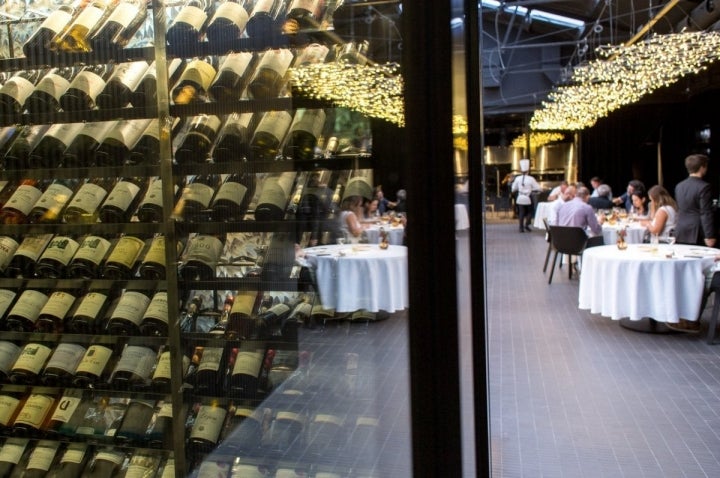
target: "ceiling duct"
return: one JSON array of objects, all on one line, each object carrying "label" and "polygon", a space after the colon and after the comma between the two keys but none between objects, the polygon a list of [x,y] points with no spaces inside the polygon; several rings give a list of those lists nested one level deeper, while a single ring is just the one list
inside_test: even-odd
[{"label": "ceiling duct", "polygon": [[675,31],[678,32],[685,30],[686,31],[700,31],[708,29],[712,25],[720,19],[720,1],[716,0],[706,0],[701,2],[698,6],[692,10],[690,14],[676,25]]}]

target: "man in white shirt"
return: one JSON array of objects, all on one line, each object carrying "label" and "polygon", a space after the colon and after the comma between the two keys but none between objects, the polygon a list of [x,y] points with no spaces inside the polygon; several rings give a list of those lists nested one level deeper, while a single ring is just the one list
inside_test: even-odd
[{"label": "man in white shirt", "polygon": [[514,179],[511,188],[512,193],[518,193],[515,202],[518,207],[519,227],[519,232],[531,231],[530,225],[533,213],[533,206],[531,196],[533,192],[537,192],[541,189],[534,177],[528,174],[530,163],[529,159],[520,159],[521,174]]},{"label": "man in white shirt", "polygon": [[576,191],[576,185],[568,185],[565,189],[563,193],[558,196],[553,202],[550,208],[548,216],[547,221],[549,225],[557,225],[557,216],[559,208],[566,202],[571,200],[575,197]]},{"label": "man in white shirt", "polygon": [[558,199],[558,198],[562,198],[566,191],[568,187],[568,182],[564,179],[561,184],[552,189],[548,196],[547,201],[554,201]]}]

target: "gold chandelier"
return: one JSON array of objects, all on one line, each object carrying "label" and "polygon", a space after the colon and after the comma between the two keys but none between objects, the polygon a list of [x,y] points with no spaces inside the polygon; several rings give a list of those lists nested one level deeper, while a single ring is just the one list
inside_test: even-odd
[{"label": "gold chandelier", "polygon": [[642,42],[629,45],[609,46],[601,47],[596,51],[598,59],[575,69],[568,85],[562,86],[548,96],[548,100],[543,102],[541,108],[535,112],[530,122],[530,130],[580,130],[594,125],[598,119],[621,107],[635,102],[659,88],[673,84],[684,76],[696,74],[704,70],[720,56],[720,32],[684,32],[679,34],[654,35]]}]

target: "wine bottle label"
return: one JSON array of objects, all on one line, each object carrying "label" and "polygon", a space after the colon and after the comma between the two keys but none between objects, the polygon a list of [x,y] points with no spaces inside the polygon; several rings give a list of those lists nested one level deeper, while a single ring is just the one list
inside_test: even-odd
[{"label": "wine bottle label", "polygon": [[189,5],[183,7],[175,18],[174,24],[186,23],[199,32],[201,31],[204,24],[207,19],[207,15],[203,9]]},{"label": "wine bottle label", "polygon": [[155,470],[147,464],[142,464],[130,463],[127,468],[124,475],[123,474],[124,478],[145,478],[153,475]]},{"label": "wine bottle label", "polygon": [[105,201],[102,207],[112,206],[124,211],[128,209],[133,200],[140,190],[140,187],[133,183],[128,181],[119,181]]},{"label": "wine bottle label", "polygon": [[[218,116],[212,115],[206,115],[202,114],[194,117],[189,126],[189,130],[188,134],[195,133],[200,133],[199,129],[210,130],[216,133],[220,127],[222,120]],[[207,138],[206,133],[202,136]]]},{"label": "wine bottle label", "polygon": [[315,43],[316,44],[311,44],[304,48],[296,60],[294,66],[299,67],[311,64],[320,63],[324,62],[329,52],[329,48],[327,46]]},{"label": "wine bottle label", "polygon": [[190,435],[191,439],[201,439],[213,443],[217,442],[223,424],[228,410],[218,406],[201,406],[198,412]]},{"label": "wine bottle label", "polygon": [[286,313],[290,310],[288,305],[283,303],[280,303],[273,306],[269,309],[268,309],[267,313],[275,314],[276,316],[280,316]]},{"label": "wine bottle label", "polygon": [[19,298],[7,316],[19,316],[33,323],[36,321],[40,311],[47,301],[48,300],[48,296],[39,291],[33,290],[24,290]]},{"label": "wine bottle label", "polygon": [[0,395],[0,425],[7,427],[16,409],[20,402],[20,400],[14,397],[7,395]]},{"label": "wine bottle label", "polygon": [[79,25],[85,27],[89,31],[98,23],[104,13],[104,9],[98,7],[93,5],[87,5],[76,18],[72,26]]},{"label": "wine bottle label", "polygon": [[[251,53],[245,52],[241,53],[232,53],[227,55],[224,62],[220,68],[219,73],[225,71],[231,71],[241,77],[243,76],[248,66],[252,60],[253,56]],[[225,2],[218,9],[218,14],[223,6],[231,6],[245,12],[244,8],[237,3],[231,2]]]},{"label": "wine bottle label", "polygon": [[38,30],[45,28],[50,30],[58,34],[72,19],[72,14],[69,12],[61,10],[55,10],[48,16],[45,19],[41,24]]},{"label": "wine bottle label", "polygon": [[[121,63],[116,66],[111,77],[107,82],[115,81],[119,82],[125,86],[131,91],[135,90],[140,83],[148,67],[146,61],[138,61],[134,62]],[[121,3],[118,5],[130,5],[126,3]]]},{"label": "wine bottle label", "polygon": [[112,349],[98,345],[91,345],[76,368],[76,374],[81,373],[97,377],[100,377],[112,355]]},{"label": "wine bottle label", "polygon": [[379,421],[377,418],[362,416],[357,418],[356,422],[356,426],[367,426],[376,427],[379,425]]},{"label": "wine bottle label", "polygon": [[193,260],[208,264],[215,264],[222,253],[223,244],[219,239],[212,236],[202,235],[194,237],[189,244],[186,259],[188,261]]},{"label": "wine bottle label", "polygon": [[252,14],[253,16],[257,14],[268,13],[272,11],[273,3],[274,5],[274,0],[257,0],[253,9]]},{"label": "wine bottle label", "polygon": [[55,73],[49,73],[43,77],[34,90],[45,93],[58,100],[63,93],[67,90],[71,82],[62,76]]},{"label": "wine bottle label", "polygon": [[147,308],[151,299],[142,293],[133,291],[126,291],[121,297],[112,315],[112,318],[121,318],[131,322],[138,326],[141,323],[143,315]]},{"label": "wine bottle label", "polygon": [[197,370],[199,372],[207,370],[209,371],[216,372],[220,370],[220,366],[224,351],[223,347],[205,347],[203,351],[202,357]]},{"label": "wine bottle label", "polygon": [[189,63],[184,71],[178,84],[183,84],[186,82],[190,82],[200,87],[203,91],[207,91],[213,80],[216,75],[216,70],[212,65],[202,60],[194,60]]},{"label": "wine bottle label", "polygon": [[37,261],[40,255],[53,237],[53,234],[39,234],[41,235],[30,236],[26,236],[16,251],[15,255],[23,256],[33,262]]},{"label": "wine bottle label", "polygon": [[299,9],[304,10],[311,13],[316,16],[318,16],[321,5],[322,7],[323,0],[293,0],[288,9],[288,11],[292,11],[294,9]]},{"label": "wine bottle label", "polygon": [[[18,242],[12,238],[8,236],[0,236],[0,271],[4,271],[10,262],[13,256],[17,250],[19,246]],[[2,297],[2,293],[0,293],[0,317],[4,314],[5,310],[2,306],[3,302]]]},{"label": "wine bottle label", "polygon": [[227,118],[224,128],[227,131],[240,131],[247,130],[251,121],[253,117],[253,112],[241,113],[243,114],[234,113],[230,114]]},{"label": "wine bottle label", "polygon": [[242,417],[247,418],[252,416],[255,412],[254,408],[238,406],[235,410],[234,416],[237,417]]},{"label": "wine bottle label", "polygon": [[77,297],[76,297],[69,293],[61,291],[58,291],[51,294],[48,300],[41,310],[39,315],[48,315],[62,319],[63,319],[72,306]]},{"label": "wine bottle label", "polygon": [[156,236],[152,241],[149,249],[144,258],[143,263],[165,264],[165,238],[162,236]]},{"label": "wine bottle label", "polygon": [[120,451],[115,451],[111,449],[106,449],[97,453],[95,457],[95,461],[106,461],[112,463],[116,465],[121,465],[125,458],[124,454]]},{"label": "wine bottle label", "polygon": [[79,396],[65,395],[60,400],[54,411],[53,415],[51,417],[51,421],[64,423],[68,423],[77,408],[82,401],[82,397]]},{"label": "wine bottle label", "polygon": [[238,352],[233,369],[233,375],[247,375],[253,377],[258,377],[264,354],[263,350],[258,350],[256,351],[242,351]]},{"label": "wine bottle label", "polygon": [[23,184],[18,187],[9,199],[3,208],[9,207],[18,211],[25,215],[29,214],[29,213],[42,194],[42,191],[34,186]]},{"label": "wine bottle label", "polygon": [[152,318],[164,323],[168,323],[168,311],[167,292],[158,292],[155,293],[144,314],[143,318]]},{"label": "wine bottle label", "polygon": [[0,450],[0,462],[4,462],[11,463],[16,465],[21,459],[27,445],[28,440],[8,438],[5,442]]},{"label": "wine bottle label", "polygon": [[248,20],[248,14],[244,7],[237,3],[228,1],[221,4],[217,9],[215,15],[215,19],[220,18],[224,18],[229,20],[235,24],[242,32]]},{"label": "wine bottle label", "polygon": [[11,97],[16,100],[18,104],[23,105],[34,89],[35,85],[25,78],[18,76],[13,76],[2,86],[1,91],[6,95]]},{"label": "wine bottle label", "polygon": [[172,418],[173,414],[172,407],[172,403],[170,402],[164,402],[161,406],[158,412],[158,418]]},{"label": "wine bottle label", "polygon": [[278,140],[278,142],[283,138],[292,121],[292,116],[286,111],[270,111],[265,113],[262,119],[258,125],[254,134],[261,132],[267,133]]},{"label": "wine bottle label", "polygon": [[314,423],[322,423],[331,424],[339,426],[342,426],[343,422],[342,418],[338,416],[329,414],[317,414],[314,418]]},{"label": "wine bottle label", "polygon": [[143,205],[154,205],[162,208],[163,203],[162,198],[162,180],[158,178],[151,183],[148,189],[147,193],[143,199]]},{"label": "wine bottle label", "polygon": [[103,90],[106,84],[105,80],[100,76],[88,70],[80,71],[71,84],[70,88],[77,89],[86,93],[93,101]]},{"label": "wine bottle label", "polygon": [[250,317],[253,313],[253,308],[255,304],[257,296],[257,291],[239,291],[234,300],[231,310],[230,315],[234,315],[238,314],[242,316]]},{"label": "wine bottle label", "polygon": [[141,136],[149,136],[159,141],[160,135],[159,120],[156,118],[151,120],[143,131]]},{"label": "wine bottle label", "polygon": [[215,191],[212,187],[201,183],[190,183],[185,188],[183,192],[183,197],[188,201],[193,201],[201,204],[204,208],[208,207]]},{"label": "wine bottle label", "polygon": [[215,203],[220,200],[228,201],[238,205],[242,203],[248,189],[245,185],[232,181],[234,182],[225,182],[219,189],[214,199]]},{"label": "wine bottle label", "polygon": [[70,374],[74,374],[79,363],[86,351],[85,348],[77,344],[61,343],[55,350],[45,368],[46,370],[54,368]]},{"label": "wine bottle label", "polygon": [[308,302],[303,302],[296,307],[293,313],[293,317],[310,317],[312,313],[312,305]]},{"label": "wine bottle label", "polygon": [[166,463],[163,469],[163,472],[161,478],[174,478],[175,476],[175,466],[174,459],[170,458],[169,458]]},{"label": "wine bottle label", "polygon": [[129,151],[133,147],[151,122],[151,120],[121,120],[117,125],[108,132],[103,141],[113,140],[125,146]]},{"label": "wine bottle label", "polygon": [[67,265],[73,257],[79,247],[79,243],[70,237],[64,236],[55,236],[50,242],[50,243],[41,256],[40,260],[53,260],[65,265]]},{"label": "wine bottle label", "polygon": [[16,345],[11,342],[4,341],[0,341],[0,371],[6,376],[17,359],[21,351],[20,347]]},{"label": "wine bottle label", "polygon": [[14,424],[16,425],[21,424],[36,429],[40,429],[46,418],[55,399],[46,395],[38,394],[31,394],[28,398],[15,420]]},{"label": "wine bottle label", "polygon": [[16,292],[6,289],[0,289],[0,317],[3,317],[6,311],[16,296]]},{"label": "wine bottle label", "polygon": [[85,124],[81,132],[81,134],[91,138],[99,145],[109,133],[112,129],[116,127],[118,123],[117,121],[101,121],[99,122],[90,122]]},{"label": "wine bottle label", "polygon": [[72,202],[72,206],[88,214],[94,212],[102,202],[107,194],[106,190],[100,186],[93,183],[85,183],[77,192]]},{"label": "wine bottle label", "polygon": [[83,443],[72,443],[68,445],[68,446],[59,463],[75,463],[79,464],[83,462],[85,455],[87,451],[87,445]]},{"label": "wine bottle label", "polygon": [[113,377],[117,372],[127,372],[138,376],[144,379],[149,378],[155,363],[156,353],[150,348],[139,346],[127,346],[124,350],[113,373]]},{"label": "wine bottle label", "polygon": [[107,294],[96,292],[90,292],[83,297],[74,313],[73,317],[87,317],[94,319],[98,316],[107,299]]},{"label": "wine bottle label", "polygon": [[[76,260],[84,260],[96,265],[99,265],[107,253],[111,246],[111,242],[99,236],[87,236],[78,249],[73,259]],[[83,314],[93,317],[93,315],[87,314]]]},{"label": "wine bottle label", "polygon": [[28,460],[27,469],[32,470],[34,469],[39,470],[49,471],[59,447],[60,443],[46,440],[41,442],[36,445]]},{"label": "wine bottle label", "polygon": [[293,122],[290,127],[290,132],[299,131],[304,131],[309,133],[313,136],[316,137],[321,134],[326,118],[325,110],[319,109],[299,109],[296,113]]},{"label": "wine bottle label", "polygon": [[170,352],[166,351],[161,354],[152,377],[153,380],[161,379],[170,379],[171,375],[171,361]]},{"label": "wine bottle label", "polygon": [[[144,241],[138,238],[131,236],[123,236],[116,244],[109,256],[106,262],[119,264],[129,269],[132,267],[140,254],[144,246]],[[144,296],[149,301],[150,299]]]},{"label": "wine bottle label", "polygon": [[273,49],[265,51],[258,66],[258,74],[261,69],[268,69],[275,72],[280,76],[284,76],[293,59],[293,55],[291,51],[287,49]]},{"label": "wine bottle label", "polygon": [[127,28],[139,13],[139,7],[133,3],[123,2],[119,2],[112,13],[108,18],[107,22],[113,21],[120,25],[123,29]]},{"label": "wine bottle label", "polygon": [[289,421],[298,422],[302,423],[304,421],[302,415],[298,413],[294,412],[286,411],[279,411],[276,416],[276,420],[284,420]]},{"label": "wine bottle label", "polygon": [[35,205],[42,208],[47,211],[46,214],[53,216],[58,215],[72,195],[73,191],[65,185],[58,183],[51,183]]}]

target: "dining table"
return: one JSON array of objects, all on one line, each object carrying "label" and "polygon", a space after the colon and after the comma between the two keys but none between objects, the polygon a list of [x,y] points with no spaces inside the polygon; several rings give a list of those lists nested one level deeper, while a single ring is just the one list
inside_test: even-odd
[{"label": "dining table", "polygon": [[552,205],[555,201],[546,201],[544,202],[540,202],[536,205],[534,214],[533,227],[536,229],[544,230],[545,228],[543,219],[548,219],[552,209]]},{"label": "dining table", "polygon": [[639,244],[643,242],[647,229],[641,223],[636,221],[628,222],[622,221],[611,223],[606,221],[602,226],[602,233],[605,246],[617,243],[617,236],[619,230],[626,230],[625,242],[632,244]]},{"label": "dining table", "polygon": [[699,316],[705,278],[704,272],[713,266],[718,250],[706,247],[674,244],[628,244],[624,250],[614,244],[589,248],[583,251],[578,300],[580,309],[621,321],[621,325],[636,330],[650,332],[668,331],[661,323],[677,323],[682,319],[694,321]]},{"label": "dining table", "polygon": [[367,224],[364,230],[367,236],[368,243],[375,245],[380,243],[380,233],[382,228],[388,235],[388,243],[392,245],[403,245],[404,235],[405,233],[404,228],[401,224],[395,225],[388,223],[378,223],[374,224]]},{"label": "dining table", "polygon": [[364,309],[370,312],[386,311],[390,313],[407,308],[409,301],[407,263],[407,247],[398,245],[390,245],[384,249],[375,244],[356,244],[352,245],[331,245],[312,247],[303,249],[304,262],[315,271],[317,286],[322,304],[324,309],[334,309],[338,312],[351,312]]}]

